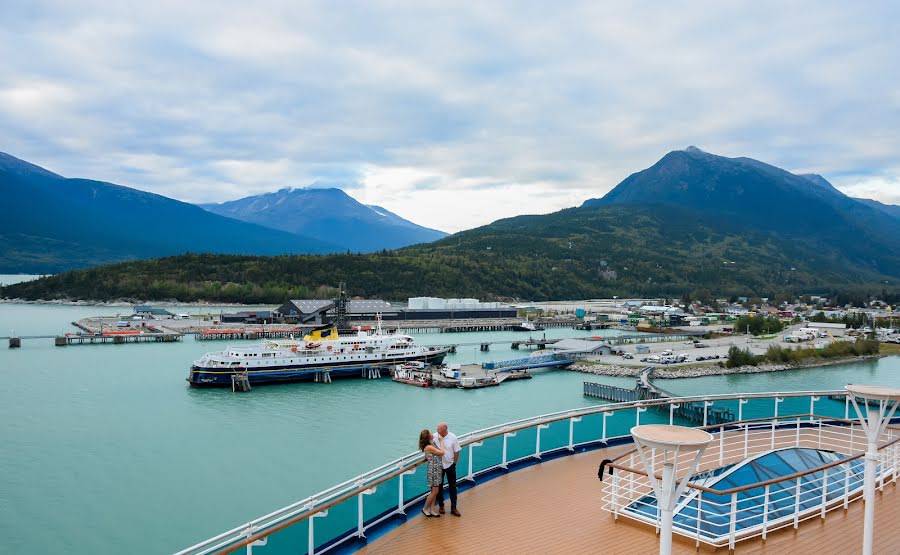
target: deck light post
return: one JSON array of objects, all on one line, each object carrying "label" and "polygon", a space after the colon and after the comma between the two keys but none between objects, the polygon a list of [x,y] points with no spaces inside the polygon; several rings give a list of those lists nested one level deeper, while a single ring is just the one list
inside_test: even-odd
[{"label": "deck light post", "polygon": [[[674,507],[684,491],[689,479],[696,470],[707,444],[713,440],[713,436],[707,432],[699,429],[680,426],[653,424],[636,426],[630,430],[650,483],[657,498],[657,507],[660,517],[660,555],[672,555],[673,516]],[[694,458],[688,463],[688,467],[679,481],[676,475],[679,455],[684,453],[695,453]],[[653,463],[656,459],[663,462],[661,478],[657,478]],[[648,459],[647,450],[651,455]]]},{"label": "deck light post", "polygon": [[[860,424],[867,438],[867,448],[865,456],[864,479],[864,524],[863,555],[869,555],[873,554],[874,532],[875,490],[878,455],[878,439],[885,431],[900,403],[900,389],[887,387],[859,385],[846,385],[847,393],[859,419]],[[857,398],[863,399],[866,405],[865,417],[857,402]]]}]

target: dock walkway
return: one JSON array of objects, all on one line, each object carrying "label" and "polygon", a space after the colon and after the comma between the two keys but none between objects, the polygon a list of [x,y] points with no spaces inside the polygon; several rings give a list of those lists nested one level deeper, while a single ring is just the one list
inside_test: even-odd
[{"label": "dock walkway", "polygon": [[[676,397],[673,394],[653,384],[650,378],[653,371],[653,367],[647,367],[641,373],[633,390],[594,382],[583,382],[583,391],[585,396],[597,398],[613,402],[631,402],[643,400],[656,400]],[[702,401],[678,404],[672,411],[673,416],[677,416],[694,424],[707,425],[725,424],[735,421],[736,417],[731,410],[718,407],[711,407]],[[666,405],[654,406],[658,410],[670,410]]]}]

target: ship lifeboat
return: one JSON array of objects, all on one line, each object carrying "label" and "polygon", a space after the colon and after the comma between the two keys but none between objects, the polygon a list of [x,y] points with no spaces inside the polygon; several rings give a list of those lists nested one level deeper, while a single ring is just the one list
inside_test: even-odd
[{"label": "ship lifeboat", "polygon": [[329,345],[325,348],[327,348],[327,350],[331,351],[333,347],[330,345]]},{"label": "ship lifeboat", "polygon": [[292,352],[297,352],[297,346],[292,346],[291,349]]},{"label": "ship lifeboat", "polygon": [[305,345],[306,350],[307,349],[316,349],[320,347],[320,344],[318,343],[309,343]]}]

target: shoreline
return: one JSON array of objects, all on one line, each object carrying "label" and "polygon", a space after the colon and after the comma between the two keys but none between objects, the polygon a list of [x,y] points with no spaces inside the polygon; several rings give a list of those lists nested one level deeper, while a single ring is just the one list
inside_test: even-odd
[{"label": "shoreline", "polygon": [[119,299],[111,301],[79,300],[75,301],[63,299],[47,300],[40,299],[36,300],[2,298],[0,304],[43,305],[57,306],[120,307],[132,307],[138,305],[147,305],[157,307],[218,307],[222,306],[235,307],[248,307],[271,306],[271,304],[250,304],[202,301],[192,302],[168,301],[139,301]]},{"label": "shoreline", "polygon": [[[671,379],[692,378],[723,375],[764,373],[807,369],[880,359],[892,355],[880,354],[855,357],[846,357],[808,362],[797,365],[767,364],[756,366],[744,366],[731,368],[721,367],[714,364],[703,367],[693,366],[669,368],[654,367],[652,377],[656,379]],[[586,361],[573,363],[566,370],[601,376],[637,378],[645,366],[622,366]]]}]

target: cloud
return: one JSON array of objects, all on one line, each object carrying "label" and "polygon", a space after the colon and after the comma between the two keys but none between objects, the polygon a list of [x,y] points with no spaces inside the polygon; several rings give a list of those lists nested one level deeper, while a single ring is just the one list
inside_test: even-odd
[{"label": "cloud", "polygon": [[692,144],[726,156],[751,156],[792,170],[820,172],[844,190],[896,203],[900,171],[900,74],[894,70],[900,39],[893,26],[900,13],[896,4],[876,1],[863,10],[842,3],[698,2],[646,6],[638,3],[486,4],[323,2],[121,2],[47,0],[11,5],[0,22],[0,149],[66,175],[108,180],[194,202],[216,202],[291,186],[342,186],[356,196],[424,224],[451,231],[481,225],[513,214],[550,212],[603,194],[626,176],[652,164],[666,152]]}]

